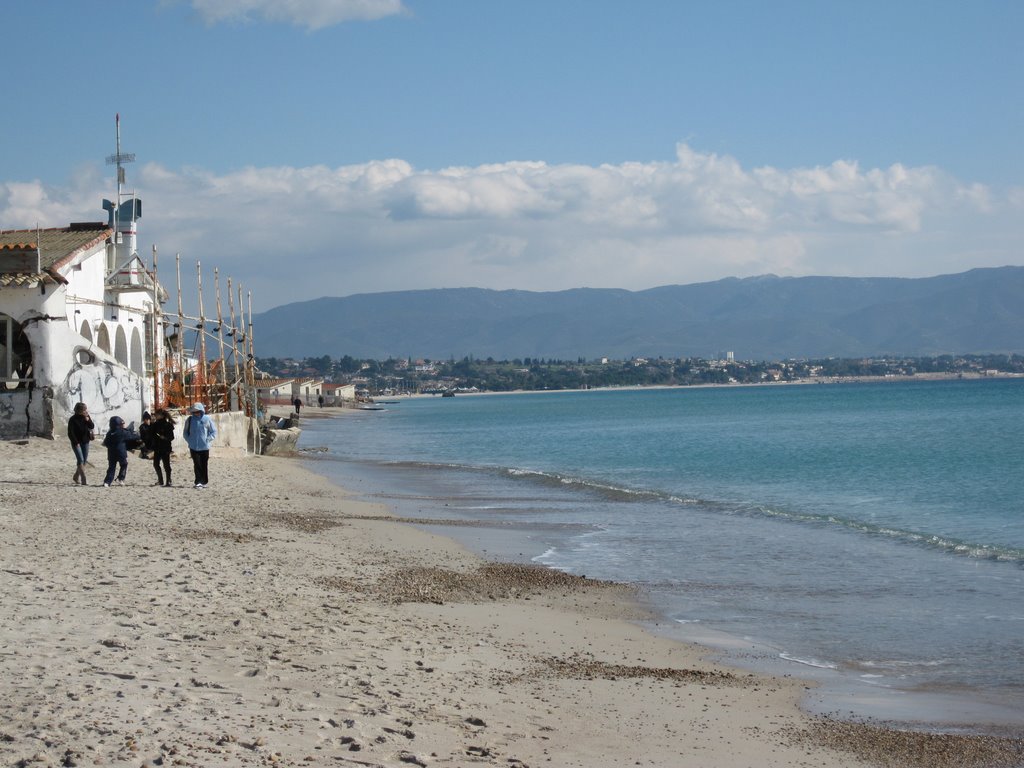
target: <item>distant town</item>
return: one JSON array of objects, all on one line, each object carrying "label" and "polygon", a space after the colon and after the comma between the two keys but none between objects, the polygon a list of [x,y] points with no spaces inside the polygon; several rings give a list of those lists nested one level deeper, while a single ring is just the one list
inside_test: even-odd
[{"label": "distant town", "polygon": [[559,360],[527,357],[510,360],[479,359],[471,356],[456,360],[405,359],[361,360],[346,356],[336,359],[327,355],[299,360],[288,358],[257,358],[257,368],[271,377],[314,380],[354,386],[356,392],[367,397],[424,394],[558,390],[650,386],[679,386],[842,381],[846,380],[1024,376],[1024,355],[989,354],[924,357],[837,358],[770,362],[736,361],[727,355],[721,361],[696,358],[636,358],[625,360]]}]

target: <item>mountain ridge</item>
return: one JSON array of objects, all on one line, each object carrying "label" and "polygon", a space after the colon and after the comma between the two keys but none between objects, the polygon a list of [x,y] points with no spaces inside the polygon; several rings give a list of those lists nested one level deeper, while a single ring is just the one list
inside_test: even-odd
[{"label": "mountain ridge", "polygon": [[642,290],[578,288],[540,293],[516,289],[438,288],[325,297],[282,305],[253,316],[259,356],[298,357],[322,356],[368,358],[407,357],[437,359],[473,357],[575,359],[649,357],[708,357],[732,351],[737,359],[766,360],[807,357],[926,356],[944,354],[1024,351],[1024,267],[1004,266],[922,278],[783,277],[767,275],[679,285],[666,285]]}]

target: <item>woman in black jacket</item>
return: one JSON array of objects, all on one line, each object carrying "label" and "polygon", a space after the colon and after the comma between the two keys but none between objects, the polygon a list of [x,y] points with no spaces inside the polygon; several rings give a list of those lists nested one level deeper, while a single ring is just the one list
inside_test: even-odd
[{"label": "woman in black jacket", "polygon": [[80,402],[75,405],[73,414],[68,421],[67,434],[76,458],[76,469],[73,479],[76,484],[86,485],[85,466],[88,460],[89,442],[93,439],[94,425],[89,414],[87,404]]}]

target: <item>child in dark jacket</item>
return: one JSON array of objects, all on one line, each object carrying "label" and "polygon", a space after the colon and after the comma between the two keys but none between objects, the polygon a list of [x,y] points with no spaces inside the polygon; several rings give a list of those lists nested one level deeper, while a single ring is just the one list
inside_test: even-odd
[{"label": "child in dark jacket", "polygon": [[144,459],[150,458],[150,453],[153,449],[152,432],[153,425],[150,413],[147,410],[142,417],[142,423],[139,428],[138,433],[141,440],[141,445],[139,458]]},{"label": "child in dark jacket", "polygon": [[[124,421],[118,416],[110,417],[109,430],[103,440],[103,444],[107,449],[108,466],[103,486],[109,488],[114,481],[117,485],[124,485],[127,469],[127,441],[130,435],[125,428]],[[115,482],[115,469],[118,475]]]},{"label": "child in dark jacket", "polygon": [[[167,410],[160,409],[155,412],[155,418],[149,432],[153,454],[153,466],[157,475],[156,485],[172,486],[170,458],[174,436],[174,422]],[[166,482],[164,482],[164,472],[166,476]]]}]

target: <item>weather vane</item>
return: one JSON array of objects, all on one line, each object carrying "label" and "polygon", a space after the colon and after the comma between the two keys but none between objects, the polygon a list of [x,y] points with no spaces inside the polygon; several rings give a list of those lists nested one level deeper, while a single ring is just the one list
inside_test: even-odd
[{"label": "weather vane", "polygon": [[135,153],[122,153],[120,142],[120,121],[119,113],[116,114],[116,153],[112,155],[107,156],[106,161],[108,165],[117,165],[118,203],[120,203],[121,187],[125,182],[125,172],[122,164],[135,161]]}]

